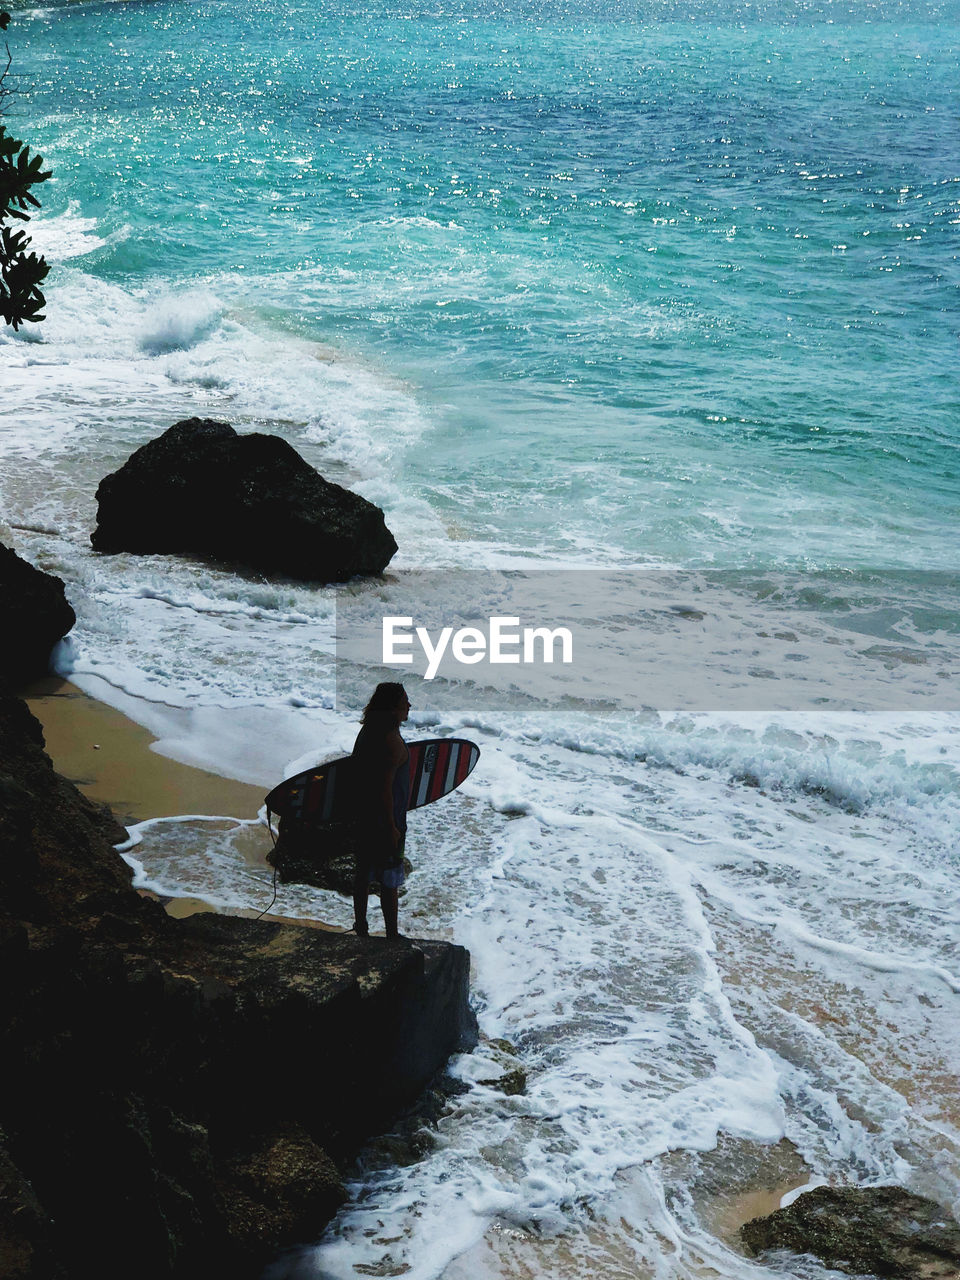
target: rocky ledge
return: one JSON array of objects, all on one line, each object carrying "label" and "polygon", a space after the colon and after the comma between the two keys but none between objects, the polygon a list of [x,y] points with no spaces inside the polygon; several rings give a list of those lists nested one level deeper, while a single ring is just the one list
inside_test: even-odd
[{"label": "rocky ledge", "polygon": [[0,684],[5,679],[14,683],[22,683],[47,673],[51,650],[57,641],[69,632],[76,620],[74,610],[65,598],[63,580],[38,569],[4,545],[0,543],[0,599],[3,608],[0,630]]},{"label": "rocky ledge", "polygon": [[820,1187],[798,1197],[790,1206],[747,1223],[741,1229],[741,1238],[752,1255],[779,1249],[814,1255],[831,1267],[861,1276],[897,1277],[906,1280],[954,1280],[960,1272],[960,1224],[937,1203],[896,1186],[873,1187]]},{"label": "rocky ledge", "polygon": [[379,575],[398,549],[381,510],[357,494],[326,480],[282,438],[260,433],[240,435],[227,423],[194,418],[179,422],[137,450],[120,469],[102,480],[97,491],[98,525],[90,539],[96,551],[191,554],[225,561],[275,575],[323,583],[343,581],[355,575]]}]

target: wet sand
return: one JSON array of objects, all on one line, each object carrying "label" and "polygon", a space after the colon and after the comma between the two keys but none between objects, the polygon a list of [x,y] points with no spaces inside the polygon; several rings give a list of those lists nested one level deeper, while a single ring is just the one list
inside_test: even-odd
[{"label": "wet sand", "polygon": [[43,727],[46,747],[56,769],[91,799],[109,806],[120,823],[126,825],[152,818],[186,814],[228,815],[240,818],[254,818],[262,805],[267,789],[232,780],[170,759],[151,749],[155,740],[147,730],[113,708],[90,697],[68,681],[50,677],[28,687],[23,696]]},{"label": "wet sand", "polygon": [[[128,826],[148,819],[190,814],[252,819],[258,815],[268,788],[242,783],[168,758],[153,750],[154,736],[119,711],[87,695],[68,681],[50,676],[27,687],[22,696],[43,727],[46,749],[56,769],[94,802],[108,805],[119,823]],[[170,915],[178,918],[218,910],[205,901],[185,896],[160,899]],[[304,927],[327,928],[322,922],[269,914],[264,919],[284,921]],[[268,841],[264,832],[263,853],[251,851],[251,859],[264,866]],[[231,913],[251,917],[259,913],[241,909]]]}]

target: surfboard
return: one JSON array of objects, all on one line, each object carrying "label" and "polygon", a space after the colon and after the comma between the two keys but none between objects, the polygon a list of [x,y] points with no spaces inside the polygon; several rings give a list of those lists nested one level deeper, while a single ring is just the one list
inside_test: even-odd
[{"label": "surfboard", "polygon": [[[268,794],[265,801],[268,811],[286,821],[313,828],[354,818],[353,803],[356,762],[352,756],[346,756],[302,772],[282,782]],[[408,811],[434,802],[456,789],[472,772],[480,756],[479,748],[470,740],[452,738],[427,740],[409,743],[410,786],[407,804]]]}]

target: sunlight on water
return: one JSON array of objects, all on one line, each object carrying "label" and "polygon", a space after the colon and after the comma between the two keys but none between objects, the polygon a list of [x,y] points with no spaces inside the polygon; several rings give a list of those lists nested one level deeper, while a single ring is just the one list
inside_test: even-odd
[{"label": "sunlight on water", "polygon": [[[411,737],[462,735],[481,744],[481,765],[457,794],[411,817],[411,875],[401,908],[410,933],[468,945],[482,1044],[452,1065],[449,1095],[407,1164],[373,1144],[356,1168],[349,1202],[322,1240],[275,1265],[272,1277],[527,1280],[534,1276],[681,1279],[830,1275],[811,1261],[748,1262],[737,1245],[738,1223],[806,1182],[897,1182],[951,1204],[959,1195],[957,918],[957,356],[960,213],[957,3],[540,3],[530,0],[211,7],[56,3],[17,13],[15,120],[56,172],[31,230],[52,264],[44,326],[0,339],[4,404],[2,514],[19,549],[63,578],[81,620],[60,660],[78,684],[145,723],[170,755],[263,785],[349,749],[375,662],[344,644],[348,611],[365,625],[406,598],[411,569],[430,571],[417,605],[429,626],[460,625],[472,610],[570,614],[594,645],[589,666],[532,684],[480,675],[411,680]],[[96,485],[140,444],[193,414],[282,435],[327,476],[381,505],[401,549],[385,580],[334,592],[170,556],[93,555]],[[231,816],[143,823],[127,858],[154,893],[256,914],[273,892],[263,826]],[[301,886],[281,892],[282,916],[350,924],[347,900]]]}]

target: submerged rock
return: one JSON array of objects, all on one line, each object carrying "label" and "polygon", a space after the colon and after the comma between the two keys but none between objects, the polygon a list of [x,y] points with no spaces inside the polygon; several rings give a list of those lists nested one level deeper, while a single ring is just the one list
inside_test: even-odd
[{"label": "submerged rock", "polygon": [[503,1039],[496,1038],[486,1041],[485,1049],[500,1070],[500,1074],[494,1077],[479,1079],[478,1083],[495,1089],[507,1096],[513,1096],[525,1094],[527,1084],[527,1073],[525,1067],[520,1063],[516,1048],[510,1042]]},{"label": "submerged rock", "polygon": [[295,822],[284,822],[281,818],[274,847],[268,855],[268,860],[276,869],[278,882],[282,884],[302,884],[339,893],[348,897],[352,895],[356,869],[356,831],[348,824],[339,824],[317,830]]},{"label": "submerged rock", "polygon": [[282,438],[259,433],[240,436],[228,423],[195,418],[179,422],[135,452],[119,470],[104,478],[97,491],[98,524],[90,540],[97,551],[192,554],[229,561],[272,574],[317,582],[334,582],[382,572],[398,548],[379,508],[353,492],[327,481]]},{"label": "submerged rock", "polygon": [[[295,822],[284,822],[281,818],[274,846],[267,859],[276,869],[278,883],[283,884],[302,884],[339,893],[347,897],[352,896],[359,850],[358,843],[363,840],[362,832],[349,822],[321,825],[313,827]],[[413,873],[413,865],[404,857],[403,866],[406,877]],[[379,896],[381,886],[373,881],[370,886],[371,895]]]},{"label": "submerged rock", "polygon": [[917,1280],[954,1280],[960,1270],[960,1225],[947,1211],[931,1200],[913,1194],[897,1186],[876,1187],[821,1187],[799,1196],[790,1206],[744,1224],[740,1233],[745,1246],[754,1255],[770,1250],[787,1250],[816,1255],[829,1266],[854,1273]]},{"label": "submerged rock", "polygon": [[0,628],[0,681],[14,689],[47,673],[52,649],[58,641],[70,631],[76,620],[75,612],[66,599],[63,580],[38,569],[0,543],[0,599],[3,624]]}]

